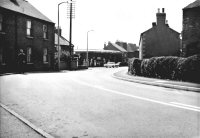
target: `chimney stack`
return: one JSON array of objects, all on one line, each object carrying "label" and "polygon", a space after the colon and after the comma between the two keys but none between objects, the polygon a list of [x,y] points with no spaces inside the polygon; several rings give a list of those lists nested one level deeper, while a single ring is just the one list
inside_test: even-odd
[{"label": "chimney stack", "polygon": [[60,28],[56,27],[55,29],[55,33],[58,34],[58,28],[59,30],[59,35],[60,37],[62,33],[62,29],[59,27]]},{"label": "chimney stack", "polygon": [[162,13],[160,13],[160,9],[158,9],[158,13],[156,14],[157,20],[157,24],[158,26],[162,26],[165,25],[166,17],[165,9],[163,7],[162,9]]},{"label": "chimney stack", "polygon": [[156,26],[156,22],[153,22],[152,25],[152,27],[155,27]]}]

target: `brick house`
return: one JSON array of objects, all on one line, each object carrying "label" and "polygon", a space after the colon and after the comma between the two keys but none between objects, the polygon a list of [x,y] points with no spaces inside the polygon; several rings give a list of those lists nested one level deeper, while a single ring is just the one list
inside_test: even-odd
[{"label": "brick house", "polygon": [[180,43],[181,45],[180,37],[180,33],[179,33],[174,30],[170,28],[166,20],[166,12],[165,14],[164,9],[163,7],[162,11],[161,13],[159,8],[158,11],[158,13],[156,15],[157,19],[157,23],[152,23],[152,28],[142,33],[141,33],[140,37],[139,46],[139,59],[148,58],[159,56],[179,56],[180,52]]},{"label": "brick house", "polygon": [[[59,35],[58,34],[58,30],[56,27],[55,32],[55,48],[57,49],[55,53],[55,59],[59,58],[58,57],[58,35],[59,37],[60,51],[60,69],[63,70],[70,69],[70,49],[71,51],[70,46],[70,44],[68,40],[62,36],[62,29],[59,30]],[[74,47],[73,43],[72,46],[73,47]]]},{"label": "brick house", "polygon": [[36,70],[48,70],[53,69],[54,63],[54,23],[30,4],[30,3],[24,0],[1,0],[0,3],[0,72],[13,72],[17,71],[17,56],[19,49],[23,49],[26,56],[26,62],[27,60],[26,67],[27,71]]},{"label": "brick house", "polygon": [[104,50],[112,50],[121,52],[122,56],[122,61],[120,62],[127,62],[128,58],[127,60],[127,52],[124,48],[125,44],[123,42],[123,46],[118,45],[119,44],[115,43],[108,42],[107,46],[105,43],[104,46]]},{"label": "brick house", "polygon": [[139,53],[138,48],[136,45],[136,44],[129,43],[118,41],[115,43],[120,46],[126,50],[127,52],[127,58],[134,58],[132,57],[138,58],[139,57]]},{"label": "brick house", "polygon": [[135,45],[137,44],[128,43],[127,46],[127,50],[126,48],[127,52],[127,57],[130,58],[135,58],[133,57],[138,58],[139,58],[139,55],[138,46]]},{"label": "brick house", "polygon": [[196,0],[196,1],[190,4],[184,8],[183,9],[183,22],[182,39],[182,44],[183,56],[186,57],[196,54],[200,54],[200,0]]}]

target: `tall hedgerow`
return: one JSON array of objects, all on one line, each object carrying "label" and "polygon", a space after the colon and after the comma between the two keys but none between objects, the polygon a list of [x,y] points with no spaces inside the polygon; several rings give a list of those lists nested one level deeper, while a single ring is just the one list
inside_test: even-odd
[{"label": "tall hedgerow", "polygon": [[138,75],[146,77],[158,78],[165,79],[177,80],[195,82],[200,83],[200,55],[196,55],[186,58],[169,56],[167,57],[152,57],[154,58],[140,60],[135,58],[130,60],[129,65],[129,72],[134,75]]}]

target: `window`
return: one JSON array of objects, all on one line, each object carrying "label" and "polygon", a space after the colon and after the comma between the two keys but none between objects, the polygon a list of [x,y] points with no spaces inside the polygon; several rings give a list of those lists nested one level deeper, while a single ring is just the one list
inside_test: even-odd
[{"label": "window", "polygon": [[0,31],[4,30],[3,29],[3,17],[1,13],[0,15]]},{"label": "window", "polygon": [[43,53],[43,62],[46,63],[48,62],[48,52],[47,48],[44,48]]},{"label": "window", "polygon": [[47,34],[48,30],[47,25],[43,25],[43,38],[46,39],[47,39]]},{"label": "window", "polygon": [[1,65],[5,64],[5,57],[4,53],[3,48],[0,48],[0,64],[3,64]]},{"label": "window", "polygon": [[32,23],[29,19],[26,23],[26,32],[27,36],[32,36]]},{"label": "window", "polygon": [[27,63],[31,63],[32,61],[32,57],[31,59],[32,55],[32,50],[29,46],[27,49]]}]

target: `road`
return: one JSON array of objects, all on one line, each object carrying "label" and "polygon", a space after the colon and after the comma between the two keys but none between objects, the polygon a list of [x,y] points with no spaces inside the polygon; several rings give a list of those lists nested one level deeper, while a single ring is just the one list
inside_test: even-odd
[{"label": "road", "polygon": [[57,138],[70,138],[74,137],[95,138],[200,138],[200,94],[198,93],[159,87],[135,83],[116,79],[112,77],[112,73],[128,68],[124,67],[118,68],[89,68],[88,70],[76,71],[64,71],[60,73],[28,73],[25,75],[20,74],[4,76],[0,77],[0,101],[38,127]]}]

